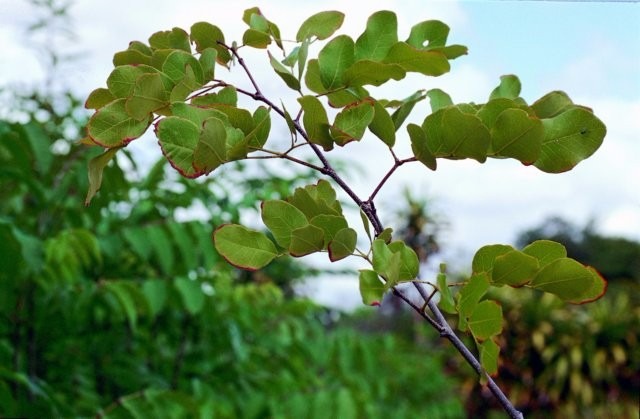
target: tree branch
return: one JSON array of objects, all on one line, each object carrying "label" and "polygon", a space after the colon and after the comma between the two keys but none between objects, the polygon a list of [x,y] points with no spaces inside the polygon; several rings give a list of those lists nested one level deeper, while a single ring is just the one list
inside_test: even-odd
[{"label": "tree branch", "polygon": [[[394,294],[403,300],[440,333],[441,337],[448,339],[479,376],[487,379],[488,387],[511,418],[522,419],[523,415],[511,403],[494,381],[483,369],[480,363],[473,354],[464,344],[451,328],[435,303],[431,298],[421,283],[412,282],[424,300],[425,304],[434,315],[435,319],[425,313],[423,308],[415,304],[395,287],[392,288]],[[384,230],[383,226],[378,216],[374,203],[374,198],[397,168],[406,163],[417,160],[415,157],[401,160],[391,151],[394,158],[394,165],[385,175],[374,189],[368,200],[362,201],[357,195],[335,170],[316,144],[311,142],[306,132],[297,119],[292,121],[296,131],[300,134],[312,149],[322,164],[322,168],[315,166],[320,172],[332,178],[341,188],[358,206],[366,215],[374,227],[377,236]],[[250,97],[257,101],[263,102],[285,119],[288,119],[283,109],[264,96],[244,61],[237,53],[236,49],[227,47],[239,63],[246,73],[255,89],[255,93],[236,88],[237,91]],[[282,158],[291,158],[285,154]],[[302,164],[308,167],[308,164]]]}]

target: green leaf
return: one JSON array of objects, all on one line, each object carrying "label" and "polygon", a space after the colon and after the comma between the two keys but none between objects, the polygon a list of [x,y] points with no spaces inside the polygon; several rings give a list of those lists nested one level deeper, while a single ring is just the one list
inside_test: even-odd
[{"label": "green leaf", "polygon": [[148,41],[152,49],[178,49],[189,53],[191,52],[191,48],[189,40],[189,36],[183,29],[175,27],[170,31],[160,31],[152,34]]},{"label": "green leaf", "polygon": [[136,120],[127,113],[125,105],[127,99],[119,99],[112,102],[100,109],[92,116],[87,125],[88,134],[93,142],[104,147],[119,147],[125,145],[144,134],[151,122],[151,117],[141,121]]},{"label": "green leaf", "polygon": [[435,20],[430,20],[421,22],[413,26],[411,30],[410,35],[406,42],[413,47],[420,49],[426,49],[445,46],[450,29],[445,23]]},{"label": "green leaf", "polygon": [[394,12],[388,11],[378,11],[370,16],[367,21],[365,32],[356,40],[355,47],[355,52],[356,60],[367,60],[380,61],[384,59],[391,48],[398,41],[397,32],[397,18]]},{"label": "green leaf", "polygon": [[383,296],[387,289],[384,283],[380,279],[377,273],[371,270],[360,270],[359,279],[359,288],[363,303],[367,305],[375,306],[379,306],[382,300]]},{"label": "green leaf", "polygon": [[363,87],[348,87],[344,89],[340,89],[326,94],[330,106],[336,108],[342,108],[348,105],[365,100],[371,100],[368,91]]},{"label": "green leaf", "polygon": [[255,150],[263,147],[267,140],[269,135],[271,126],[270,109],[260,105],[254,112],[252,116],[254,124],[254,129],[246,135],[246,140],[249,146]]},{"label": "green leaf", "polygon": [[358,87],[366,85],[370,85],[379,86],[385,83],[391,79],[396,80],[400,80],[404,78],[406,74],[405,70],[400,65],[394,64],[386,64],[370,60],[358,60],[345,71],[343,77],[345,85],[353,87]]},{"label": "green leaf", "polygon": [[573,103],[567,94],[561,91],[553,91],[539,99],[531,105],[532,109],[539,118],[552,118],[565,111],[574,107]]},{"label": "green leaf", "polygon": [[490,101],[481,107],[477,114],[487,128],[491,130],[499,116],[504,111],[508,109],[524,109],[513,100],[504,98],[497,98]]},{"label": "green leaf", "polygon": [[468,282],[460,291],[457,295],[458,300],[457,307],[461,317],[469,318],[475,309],[478,303],[488,290],[490,285],[488,277],[486,273],[481,273],[472,275]]},{"label": "green leaf", "polygon": [[475,339],[479,341],[484,341],[502,332],[502,322],[503,320],[502,309],[498,303],[494,301],[485,300],[477,304],[472,313],[468,321],[468,325],[471,332]]},{"label": "green leaf", "polygon": [[242,131],[244,135],[250,135],[255,128],[252,114],[246,109],[240,108],[233,106],[222,104],[212,104],[211,108],[219,111],[225,114],[231,126],[238,128]]},{"label": "green leaf", "polygon": [[187,67],[190,67],[195,76],[195,81],[201,86],[204,82],[204,73],[199,61],[191,54],[181,50],[177,50],[170,53],[167,57],[162,67],[162,72],[166,74],[174,83],[178,83],[185,78]]},{"label": "green leaf", "polygon": [[439,273],[437,276],[437,285],[440,292],[440,297],[438,305],[444,311],[450,314],[454,314],[457,313],[454,300],[447,282],[447,276],[443,273]]},{"label": "green leaf", "polygon": [[566,248],[562,244],[548,240],[536,240],[522,249],[522,252],[528,255],[535,257],[538,261],[541,268],[556,260],[556,259],[565,258],[567,254]]},{"label": "green leaf", "polygon": [[266,48],[271,42],[271,37],[268,33],[250,28],[245,31],[243,35],[243,44],[250,47],[262,49]]},{"label": "green leaf", "polygon": [[585,109],[576,107],[559,114],[551,119],[542,119],[545,131],[540,158],[533,164],[540,170],[550,173],[559,173],[567,171],[574,167],[581,161],[592,155],[602,144],[606,131],[605,125],[594,115]]},{"label": "green leaf", "polygon": [[151,65],[151,61],[153,52],[147,45],[138,41],[132,41],[126,51],[120,51],[114,54],[113,61],[112,60],[114,67],[125,65],[138,65],[142,64],[147,65]]},{"label": "green leaf", "polygon": [[333,238],[328,244],[328,248],[329,258],[331,262],[335,262],[353,254],[355,250],[357,241],[357,235],[356,231],[350,228],[345,228],[338,231]]},{"label": "green leaf", "polygon": [[308,56],[309,41],[305,39],[301,44],[298,51],[298,80],[302,80]]},{"label": "green leaf", "polygon": [[432,112],[435,112],[441,109],[446,107],[453,106],[453,103],[451,98],[447,93],[440,89],[431,89],[425,94],[429,97],[431,106]]},{"label": "green leaf", "polygon": [[97,88],[90,93],[84,105],[86,109],[96,109],[96,110],[105,106],[116,99],[116,98],[108,89],[104,88]]},{"label": "green leaf", "polygon": [[388,227],[389,228],[385,228],[377,237],[378,239],[382,240],[387,244],[391,242],[392,238],[393,229]]},{"label": "green leaf", "polygon": [[514,158],[526,165],[532,164],[539,158],[544,134],[544,128],[542,123],[539,119],[530,117],[525,111],[518,109],[508,109],[500,113],[491,130],[491,150],[493,154],[497,156]]},{"label": "green leaf", "polygon": [[198,60],[203,70],[204,80],[206,82],[213,80],[215,76],[215,66],[218,55],[217,49],[213,48],[208,48],[203,50]]},{"label": "green leaf", "polygon": [[288,87],[299,92],[301,87],[299,81],[285,66],[272,56],[270,52],[268,52],[270,63],[276,74],[278,74]]},{"label": "green leaf", "polygon": [[478,117],[461,112],[457,107],[443,109],[426,117],[422,126],[426,133],[429,148],[434,157],[457,158],[472,158],[482,163],[486,160],[487,151],[490,143],[490,133]]},{"label": "green leaf", "polygon": [[516,250],[512,250],[495,258],[491,278],[492,284],[501,285],[505,284],[514,287],[520,287],[532,280],[540,268],[538,260],[534,257]]},{"label": "green leaf", "polygon": [[183,78],[178,82],[176,84],[171,91],[169,99],[172,102],[182,102],[186,100],[194,91],[199,89],[202,87],[202,83],[198,81],[195,73],[191,66],[187,64],[185,67],[185,74]]},{"label": "green leaf", "polygon": [[344,14],[337,11],[325,11],[313,15],[305,20],[300,27],[296,35],[296,41],[301,42],[307,39],[314,37],[321,40],[327,39],[341,27],[344,20]]},{"label": "green leaf", "polygon": [[182,118],[193,122],[196,126],[201,127],[204,123],[204,121],[210,118],[218,118],[226,123],[230,122],[228,118],[224,113],[212,108],[207,108],[188,104],[180,102],[171,103],[171,112],[173,116]]},{"label": "green leaf", "polygon": [[199,141],[201,129],[193,122],[180,117],[172,116],[161,120],[156,125],[155,131],[158,138],[163,153],[169,162],[179,173],[188,178],[194,178],[200,176],[202,173],[193,168],[193,161],[194,153]]},{"label": "green leaf", "polygon": [[415,157],[428,168],[435,171],[437,167],[437,162],[429,148],[425,131],[419,126],[415,124],[409,124],[407,127],[411,142],[411,147]]},{"label": "green leaf", "polygon": [[385,63],[393,64],[397,64],[407,71],[420,73],[429,76],[438,76],[446,73],[450,70],[450,66],[446,56],[439,52],[429,51],[417,49],[409,44],[402,42],[397,42],[390,50],[384,60]]},{"label": "green leaf", "polygon": [[226,86],[218,91],[217,93],[211,93],[195,97],[191,100],[191,104],[201,106],[206,106],[216,104],[224,104],[236,107],[238,99],[237,95],[237,91],[235,87],[231,86]]},{"label": "green leaf", "polygon": [[307,65],[307,71],[305,75],[305,83],[310,90],[316,93],[324,93],[328,90],[324,86],[321,79],[320,72],[319,64],[317,59],[310,59]]},{"label": "green leaf", "polygon": [[504,75],[500,77],[500,85],[493,90],[490,95],[489,100],[499,98],[516,99],[519,95],[521,91],[521,84],[517,76],[513,75]]},{"label": "green leaf", "polygon": [[271,262],[278,254],[277,250],[273,242],[263,233],[248,229],[242,226],[233,224],[226,224],[217,228],[214,233],[214,242],[216,250],[231,264],[239,268],[252,271],[262,268]]},{"label": "green leaf", "polygon": [[300,257],[323,250],[324,240],[324,233],[322,229],[313,225],[309,224],[307,225],[293,230],[291,236],[291,242],[289,248],[289,253],[295,257]]},{"label": "green leaf", "polygon": [[305,226],[309,224],[305,216],[301,211],[291,204],[285,201],[279,200],[270,200],[262,202],[261,207],[262,220],[272,233],[277,243],[284,248],[288,249],[291,243],[292,232],[297,229]]},{"label": "green leaf", "polygon": [[367,127],[372,121],[374,117],[374,110],[372,101],[364,101],[347,107],[338,113],[330,130],[333,138],[338,145],[343,146],[352,141],[361,139]]},{"label": "green leaf", "polygon": [[366,233],[368,237],[370,242],[372,242],[372,237],[370,228],[370,224],[369,220],[364,212],[365,211],[360,210],[360,216]]},{"label": "green leaf", "polygon": [[313,96],[308,95],[298,98],[298,102],[301,104],[303,112],[303,125],[308,136],[310,142],[322,146],[325,151],[330,151],[333,147],[334,143],[329,131],[329,123],[325,108],[319,100]]},{"label": "green leaf", "polygon": [[309,220],[309,223],[313,225],[322,229],[324,233],[324,241],[323,248],[326,248],[329,243],[333,239],[337,232],[348,227],[347,220],[341,215],[337,215],[321,214],[316,216]]},{"label": "green leaf", "polygon": [[184,278],[178,278],[174,280],[174,285],[181,297],[184,307],[188,313],[194,316],[201,312],[204,307],[205,301],[205,294],[203,293],[201,284],[197,281]]},{"label": "green leaf", "polygon": [[[209,173],[227,161],[227,128],[222,120],[213,117],[205,120],[192,156],[192,166],[197,173]],[[187,152],[189,151],[185,151],[185,157]]]},{"label": "green leaf", "polygon": [[398,281],[409,281],[417,278],[419,271],[419,260],[416,253],[402,241],[396,241],[389,244],[389,248],[395,255],[399,255],[398,276]]},{"label": "green leaf", "polygon": [[500,348],[496,342],[492,339],[487,339],[479,345],[480,357],[480,361],[483,368],[489,375],[493,375],[497,374],[498,370],[498,360],[499,356]]},{"label": "green leaf", "polygon": [[403,100],[397,105],[397,109],[392,115],[392,119],[395,125],[396,131],[400,128],[408,116],[411,112],[415,104],[425,99],[426,95],[423,90],[419,90],[407,98]]},{"label": "green leaf", "polygon": [[120,147],[115,147],[107,150],[103,153],[91,159],[88,164],[88,168],[89,188],[85,200],[85,205],[88,206],[91,200],[100,188],[104,169],[108,163],[112,160],[118,150],[120,150]]},{"label": "green leaf", "polygon": [[384,240],[379,238],[374,241],[372,246],[373,256],[373,266],[374,270],[384,277],[391,284],[395,284],[402,281],[410,281],[417,277],[419,269],[419,262],[417,256],[413,250],[400,241],[393,242],[387,245]]},{"label": "green leaf", "polygon": [[566,301],[578,304],[594,300],[603,294],[606,287],[606,282],[591,268],[586,267],[573,259],[567,258],[559,258],[543,267],[533,279],[529,285],[536,289],[554,294]]},{"label": "green leaf", "polygon": [[132,96],[127,99],[125,106],[128,113],[135,119],[140,121],[148,118],[156,111],[168,105],[169,101],[169,91],[173,86],[171,80],[159,73],[142,74],[137,79]]},{"label": "green leaf", "polygon": [[[346,85],[344,78],[344,74],[347,69],[353,65],[354,61],[354,42],[349,36],[341,35],[334,38],[322,48],[318,55],[318,62],[320,77],[322,84],[326,90],[332,90]],[[312,66],[310,61],[309,66]]]},{"label": "green leaf", "polygon": [[395,132],[396,132],[394,123],[391,117],[384,107],[377,101],[373,101],[374,111],[374,116],[368,127],[370,131],[384,142],[387,146],[392,147],[394,146],[396,138]]},{"label": "green leaf", "polygon": [[515,250],[512,246],[506,245],[496,244],[494,245],[488,245],[481,247],[475,254],[472,263],[472,270],[473,274],[488,273],[486,274],[491,275],[495,259],[499,256]]},{"label": "green leaf", "polygon": [[114,69],[107,78],[107,85],[108,89],[115,98],[126,98],[132,95],[135,87],[136,81],[142,74],[158,72],[152,67],[142,65],[138,66],[129,65],[125,65],[114,68]]},{"label": "green leaf", "polygon": [[225,41],[224,35],[218,27],[207,22],[197,22],[191,26],[190,33],[191,40],[196,43],[196,51],[201,52],[208,48],[213,48],[218,52],[217,59],[221,64],[225,64],[231,60],[231,55],[227,48],[224,47]]}]

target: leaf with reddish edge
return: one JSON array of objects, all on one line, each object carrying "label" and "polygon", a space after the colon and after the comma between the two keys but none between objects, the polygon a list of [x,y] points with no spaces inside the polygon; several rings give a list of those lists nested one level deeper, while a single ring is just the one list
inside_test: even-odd
[{"label": "leaf with reddish edge", "polygon": [[137,121],[127,113],[125,104],[126,98],[116,100],[101,108],[92,116],[88,123],[87,127],[88,135],[95,144],[108,148],[124,146],[133,140],[141,136],[147,129],[151,123],[151,116],[141,121]]},{"label": "leaf with reddish edge", "polygon": [[329,242],[328,246],[329,258],[331,262],[335,262],[353,254],[355,250],[357,241],[357,235],[356,231],[350,228],[344,228],[336,233],[332,240]]},{"label": "leaf with reddish edge", "polygon": [[572,259],[568,258],[559,258],[548,264],[538,272],[529,285],[535,289],[554,294],[566,301],[576,304],[580,304],[595,300],[604,294],[606,287],[606,282],[592,267],[587,267]]},{"label": "leaf with reddish edge", "polygon": [[194,153],[198,144],[201,130],[195,123],[183,118],[173,116],[162,119],[155,126],[155,132],[160,144],[163,153],[169,162],[179,173],[188,178],[196,178],[204,173],[201,171],[197,171],[193,166],[193,159]]},{"label": "leaf with reddish edge", "polygon": [[376,272],[371,270],[360,270],[359,279],[359,288],[363,303],[367,305],[375,306],[379,306],[384,294],[387,290],[387,288],[381,280]]},{"label": "leaf with reddish edge", "polygon": [[214,244],[217,251],[231,264],[239,268],[251,271],[254,271],[267,265],[279,254],[273,242],[263,233],[249,229],[243,226],[234,224],[226,224],[219,227],[214,231],[213,236]]},{"label": "leaf with reddish edge", "polygon": [[104,88],[97,88],[90,93],[84,105],[86,109],[94,109],[96,110],[105,106],[115,100],[116,98],[108,89]]}]

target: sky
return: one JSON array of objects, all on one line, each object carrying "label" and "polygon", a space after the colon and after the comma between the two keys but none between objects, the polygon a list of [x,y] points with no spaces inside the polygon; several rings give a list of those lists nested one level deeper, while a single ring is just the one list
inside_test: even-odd
[{"label": "sky", "polygon": [[[356,2],[334,1],[313,2],[282,0],[261,1],[229,0],[137,1],[112,0],[105,2],[79,0],[70,9],[76,41],[62,46],[85,57],[66,68],[66,75],[61,81],[83,96],[103,85],[112,67],[112,54],[125,48],[132,39],[146,41],[151,33],[176,26],[188,29],[193,22],[205,20],[220,26],[228,39],[240,39],[246,27],[241,18],[243,10],[257,5],[267,17],[279,25],[284,38],[293,38],[303,19],[321,10],[340,10],[347,15],[340,32],[356,38],[364,29],[367,16],[380,9],[394,10],[398,16],[400,38],[407,37],[411,26],[423,20],[440,19],[452,27],[448,42],[468,45],[469,54],[452,62],[452,72],[437,78],[409,78],[379,91],[395,98],[404,98],[417,89],[441,88],[449,93],[455,102],[485,102],[503,74],[517,74],[523,85],[521,96],[530,103],[552,90],[564,90],[578,104],[589,106],[607,126],[608,133],[599,151],[568,173],[549,175],[511,160],[490,160],[483,165],[473,161],[439,161],[438,171],[432,172],[417,163],[401,167],[379,195],[378,208],[384,223],[393,224],[402,188],[409,187],[415,196],[427,198],[431,207],[448,225],[441,238],[445,251],[433,261],[454,261],[461,270],[469,266],[474,251],[485,244],[513,242],[518,232],[540,224],[549,215],[559,215],[581,226],[592,220],[600,233],[640,239],[640,142],[640,4],[615,2],[501,1],[379,1]],[[0,86],[43,82],[44,73],[40,62],[24,39],[25,28],[36,17],[26,1],[0,0],[0,35],[4,54],[0,64]],[[357,192],[366,197],[382,175],[379,170],[393,164],[379,141],[373,138],[337,151],[336,159],[357,158],[364,171],[349,174]],[[331,288],[319,282],[314,292],[322,302],[332,303],[337,295],[347,293],[349,302],[359,300],[356,277],[333,282]],[[267,95],[283,95],[283,83],[266,68],[256,74]],[[401,157],[410,155],[408,138],[400,139],[397,151]],[[155,141],[139,142],[139,157],[144,160]],[[418,107],[419,121],[429,112],[427,100]],[[250,57],[262,61],[260,53]]]}]

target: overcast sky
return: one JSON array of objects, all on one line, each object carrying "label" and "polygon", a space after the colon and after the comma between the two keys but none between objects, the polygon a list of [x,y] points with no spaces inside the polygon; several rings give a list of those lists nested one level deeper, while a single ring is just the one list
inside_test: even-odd
[{"label": "overcast sky", "polygon": [[[600,232],[640,239],[640,42],[640,5],[635,3],[467,1],[456,2],[402,1],[328,1],[316,2],[277,0],[266,1],[168,0],[140,1],[111,0],[107,1],[77,1],[71,10],[77,41],[65,47],[87,55],[70,68],[65,82],[84,95],[96,87],[103,86],[112,67],[111,60],[114,52],[125,49],[130,40],[146,41],[151,33],[177,26],[187,29],[196,21],[207,20],[221,27],[228,39],[240,39],[246,27],[241,20],[242,10],[258,5],[267,17],[279,25],[284,38],[293,38],[301,21],[317,11],[335,9],[346,13],[346,21],[340,32],[356,37],[361,33],[370,14],[381,9],[393,10],[398,14],[400,38],[406,37],[412,25],[422,20],[441,19],[451,27],[449,42],[468,45],[470,54],[452,62],[452,72],[440,78],[411,78],[383,92],[400,99],[419,89],[442,88],[450,94],[455,102],[484,102],[502,74],[518,74],[523,86],[522,96],[530,103],[551,90],[565,90],[576,103],[591,107],[607,126],[608,133],[601,148],[590,158],[568,173],[557,175],[547,174],[510,160],[490,160],[482,165],[474,161],[441,161],[435,173],[417,164],[404,166],[380,193],[378,206],[384,222],[393,222],[390,208],[396,208],[401,187],[408,185],[416,196],[426,196],[450,225],[443,237],[447,258],[469,258],[483,244],[512,242],[517,232],[538,224],[548,215],[560,215],[581,225],[593,218]],[[34,18],[31,7],[19,0],[0,0],[0,38],[4,47],[0,64],[0,85],[36,82],[44,77],[40,63],[24,41],[24,29]],[[378,169],[391,166],[392,162],[376,138],[338,152],[340,159],[356,155],[365,160],[364,165]],[[366,197],[381,176],[372,171],[356,180],[357,191]],[[281,81],[269,73],[260,72],[267,94],[278,95],[282,90]],[[407,138],[397,148],[401,157],[410,154]],[[419,109],[424,116],[429,110],[425,102]],[[147,141],[146,147],[155,147],[155,141]]]}]

